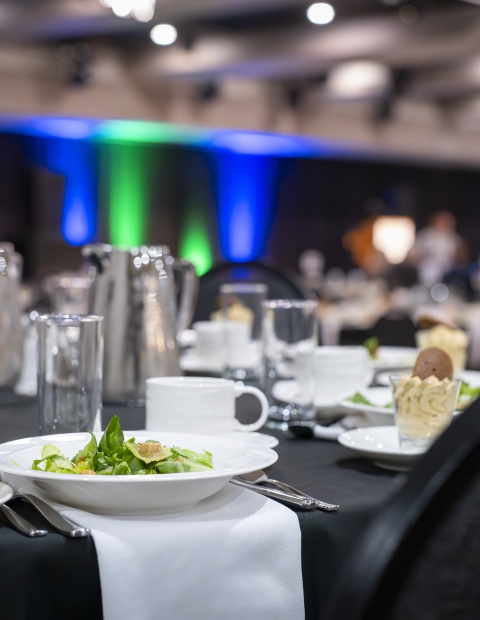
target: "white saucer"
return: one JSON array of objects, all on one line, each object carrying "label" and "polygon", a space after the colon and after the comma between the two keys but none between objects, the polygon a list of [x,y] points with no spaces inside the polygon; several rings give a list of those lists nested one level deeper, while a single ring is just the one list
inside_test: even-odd
[{"label": "white saucer", "polygon": [[204,372],[221,373],[224,369],[224,365],[223,361],[216,358],[210,360],[203,357],[199,356],[195,349],[190,349],[181,356],[179,360],[179,365],[182,371],[199,372]]},{"label": "white saucer", "polygon": [[[249,443],[272,449],[279,445],[279,440],[275,437],[264,433],[254,432],[232,431],[232,432],[221,435],[221,437],[228,438],[238,441],[238,440]],[[131,432],[134,434],[146,433],[145,429],[133,431]]]},{"label": "white saucer", "polygon": [[[180,368],[185,371],[196,372],[208,372],[221,373],[225,368],[225,363],[221,351],[215,357],[210,359],[200,355],[194,346],[181,356],[179,362]],[[235,367],[248,369],[255,368],[261,364],[261,354],[259,353],[257,343],[252,342],[245,354],[235,360]]]},{"label": "white saucer", "polygon": [[354,411],[363,413],[374,426],[391,426],[395,424],[393,407],[386,407],[385,405],[392,403],[392,390],[387,387],[375,387],[359,390],[359,393],[377,407],[363,404],[358,404],[344,399],[340,403],[341,406]]},{"label": "white saucer", "polygon": [[372,460],[378,467],[390,470],[399,471],[405,471],[411,468],[425,451],[421,449],[408,451],[400,448],[397,428],[393,426],[385,426],[381,427],[360,428],[342,433],[338,439],[339,443],[362,456]]},{"label": "white saucer", "polygon": [[272,396],[279,401],[287,403],[295,403],[299,405],[309,405],[310,399],[304,395],[302,395],[300,387],[297,381],[292,379],[291,379],[277,381],[273,386],[272,391]]},{"label": "white saucer", "polygon": [[13,489],[8,485],[4,483],[0,482],[0,504],[3,504],[9,500],[13,495]]},{"label": "white saucer", "polygon": [[232,431],[234,432],[223,435],[222,436],[237,440],[241,440],[245,442],[263,446],[263,447],[274,448],[279,445],[279,440],[273,436],[257,432],[252,432]]},{"label": "white saucer", "polygon": [[[299,384],[296,380],[280,380],[273,385],[272,392],[273,397],[279,401],[287,403],[293,403],[302,406],[308,405],[310,403],[310,399],[304,394],[302,394]],[[314,405],[318,414],[323,412],[328,415],[343,409],[341,405],[338,401],[329,401],[314,399]]]},{"label": "white saucer", "polygon": [[419,352],[418,349],[410,347],[398,347],[380,346],[378,350],[378,359],[372,360],[373,365],[376,370],[398,369],[403,368],[410,368],[414,365]]}]

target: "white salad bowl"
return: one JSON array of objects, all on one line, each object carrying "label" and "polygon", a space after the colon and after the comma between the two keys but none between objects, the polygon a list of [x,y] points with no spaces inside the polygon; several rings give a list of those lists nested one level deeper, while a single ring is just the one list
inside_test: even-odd
[{"label": "white salad bowl", "polygon": [[[199,452],[206,450],[212,453],[214,468],[210,471],[149,475],[102,476],[50,473],[31,469],[33,460],[41,458],[42,447],[46,444],[54,444],[70,459],[90,441],[89,433],[77,433],[35,437],[0,444],[0,470],[3,480],[17,491],[32,492],[47,499],[93,513],[116,515],[138,515],[180,511],[188,509],[221,490],[232,477],[265,468],[275,463],[279,455],[267,447],[225,437],[196,435],[180,433],[138,431],[134,433],[125,431],[125,441],[134,436],[139,444],[148,440],[156,440],[168,447],[175,446]],[[102,433],[96,433],[97,441],[101,438]]]}]

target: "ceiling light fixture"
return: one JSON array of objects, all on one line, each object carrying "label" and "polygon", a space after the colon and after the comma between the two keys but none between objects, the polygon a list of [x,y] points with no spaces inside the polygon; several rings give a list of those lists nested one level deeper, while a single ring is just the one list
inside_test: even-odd
[{"label": "ceiling light fixture", "polygon": [[133,17],[138,21],[143,22],[147,22],[153,19],[155,11],[156,0],[99,0],[101,5],[107,8],[111,8],[115,15],[122,18]]},{"label": "ceiling light fixture", "polygon": [[307,17],[309,20],[311,22],[318,25],[324,25],[329,23],[333,20],[335,16],[335,12],[334,8],[330,4],[321,2],[323,3],[315,3],[310,6],[307,10]]},{"label": "ceiling light fixture", "polygon": [[375,97],[385,93],[391,84],[391,78],[390,71],[388,67],[379,63],[371,61],[352,61],[338,65],[332,69],[328,78],[326,87],[329,95],[342,99],[358,99]]},{"label": "ceiling light fixture", "polygon": [[154,14],[154,4],[149,0],[135,0],[133,11],[133,15],[136,20],[143,22],[148,22],[153,18]]},{"label": "ceiling light fixture", "polygon": [[169,24],[158,24],[152,28],[150,35],[153,42],[158,45],[167,46],[173,44],[176,40],[178,35],[175,27]]},{"label": "ceiling light fixture", "polygon": [[116,16],[124,18],[129,16],[132,10],[132,0],[112,0],[111,6],[112,10]]}]

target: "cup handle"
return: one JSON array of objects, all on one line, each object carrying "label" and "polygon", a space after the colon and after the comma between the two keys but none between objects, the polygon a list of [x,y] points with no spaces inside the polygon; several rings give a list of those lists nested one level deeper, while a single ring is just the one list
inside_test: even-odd
[{"label": "cup handle", "polygon": [[269,406],[267,398],[262,391],[257,388],[248,386],[239,386],[235,385],[235,397],[237,398],[243,394],[253,394],[259,399],[262,407],[260,418],[256,422],[249,424],[242,424],[237,420],[237,430],[244,432],[251,432],[259,430],[266,423],[269,412]]}]

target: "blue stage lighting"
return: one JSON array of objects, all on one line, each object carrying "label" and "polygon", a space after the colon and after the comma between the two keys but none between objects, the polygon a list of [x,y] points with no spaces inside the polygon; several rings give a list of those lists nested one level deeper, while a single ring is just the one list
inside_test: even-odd
[{"label": "blue stage lighting", "polygon": [[220,244],[223,256],[233,262],[246,262],[258,259],[266,252],[268,237],[275,213],[275,181],[276,163],[274,158],[263,156],[238,154],[229,152],[219,154],[219,200],[218,209]]},{"label": "blue stage lighting", "polygon": [[95,174],[96,165],[93,159],[92,146],[88,141],[52,138],[47,141],[43,165],[51,171],[65,176],[65,186],[62,219],[62,234],[66,242],[72,245],[82,245],[93,240],[96,234],[97,224],[97,198]]}]

